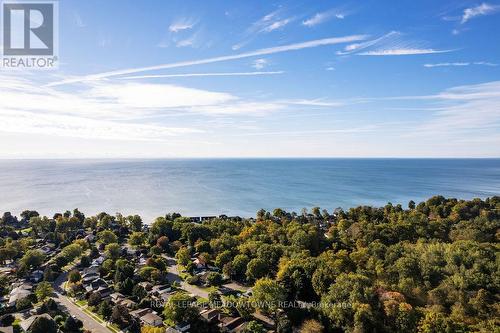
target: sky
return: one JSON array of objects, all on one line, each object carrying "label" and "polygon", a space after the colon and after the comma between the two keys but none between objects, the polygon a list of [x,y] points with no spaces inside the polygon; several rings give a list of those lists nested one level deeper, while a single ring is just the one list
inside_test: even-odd
[{"label": "sky", "polygon": [[0,158],[166,158],[189,157],[500,157],[500,1],[462,1],[243,1],[61,0],[59,4],[59,67],[55,71],[0,71]]}]

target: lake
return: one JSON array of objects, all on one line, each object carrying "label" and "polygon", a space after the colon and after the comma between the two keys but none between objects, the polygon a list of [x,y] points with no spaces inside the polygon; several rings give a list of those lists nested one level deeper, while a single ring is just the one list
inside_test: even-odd
[{"label": "lake", "polygon": [[24,209],[37,210],[42,214],[51,216],[55,213],[78,208],[87,215],[104,211],[109,213],[140,214],[147,223],[161,215],[173,211],[190,216],[227,214],[251,217],[261,208],[269,210],[279,207],[286,210],[300,212],[303,207],[311,208],[317,205],[330,211],[338,207],[347,208],[359,205],[383,205],[388,202],[399,203],[406,207],[409,200],[420,201],[437,194],[465,199],[500,195],[500,159],[337,159],[175,159],[151,160],[0,160],[0,211],[9,211],[17,215]]}]

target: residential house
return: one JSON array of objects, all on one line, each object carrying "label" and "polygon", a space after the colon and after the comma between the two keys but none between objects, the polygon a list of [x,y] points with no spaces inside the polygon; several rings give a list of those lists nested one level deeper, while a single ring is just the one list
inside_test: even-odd
[{"label": "residential house", "polygon": [[174,328],[182,333],[187,333],[190,328],[191,328],[190,324],[186,322],[180,322],[182,323],[178,323]]},{"label": "residential house", "polygon": [[43,280],[44,274],[45,273],[41,270],[36,270],[32,272],[30,276],[30,280],[35,283],[37,283]]},{"label": "residential house", "polygon": [[137,305],[137,303],[127,298],[125,298],[120,300],[119,300],[117,304],[122,305],[129,309],[135,308]]},{"label": "residential house", "polygon": [[200,312],[201,319],[209,323],[217,321],[220,314],[220,311],[216,309],[205,309]]},{"label": "residential house", "polygon": [[92,265],[102,265],[102,263],[103,263],[105,259],[104,256],[100,255],[102,256],[100,256],[97,258],[96,258],[92,261]]},{"label": "residential house", "polygon": [[163,326],[163,321],[161,317],[156,314],[152,312],[150,312],[144,315],[145,316],[140,317],[140,320],[143,325],[157,327]]},{"label": "residential house", "polygon": [[147,291],[148,291],[152,290],[153,286],[150,282],[144,281],[137,284],[142,287]]},{"label": "residential house", "polygon": [[101,286],[95,291],[97,292],[101,295],[102,299],[108,298],[111,294],[113,290],[107,286]]},{"label": "residential house", "polygon": [[251,316],[265,326],[266,328],[271,329],[275,327],[275,321],[271,318],[267,316],[262,313],[258,312],[254,312]]},{"label": "residential house", "polygon": [[45,313],[46,314],[36,315],[32,316],[22,321],[21,321],[20,325],[21,327],[24,332],[28,332],[36,319],[40,317],[44,317],[52,320],[52,317],[49,315]]},{"label": "residential house", "polygon": [[193,260],[193,264],[194,264],[196,269],[201,270],[206,269],[207,265],[206,261],[202,258],[202,257],[198,256]]},{"label": "residential house", "polygon": [[165,332],[166,333],[181,333],[181,332],[174,328],[170,327],[168,327]]},{"label": "residential house", "polygon": [[32,285],[28,283],[24,283],[19,285],[10,291],[9,296],[9,300],[7,304],[8,307],[13,307],[16,305],[17,301],[22,299],[32,294]]},{"label": "residential house", "polygon": [[117,304],[124,299],[125,299],[125,296],[123,294],[116,292],[114,293],[112,293],[108,296],[110,296],[110,301],[114,304],[116,305]]},{"label": "residential house", "polygon": [[236,329],[241,325],[245,323],[244,319],[240,317],[235,317],[219,315],[219,322],[218,326],[222,332],[227,332],[231,333],[236,332]]},{"label": "residential house", "polygon": [[98,275],[99,274],[99,270],[100,266],[95,264],[92,264],[92,265],[83,269],[83,275],[90,274]]},{"label": "residential house", "polygon": [[138,309],[130,312],[129,314],[134,318],[138,319],[147,314],[148,313],[152,312],[152,310],[148,308],[144,308],[142,309]]}]

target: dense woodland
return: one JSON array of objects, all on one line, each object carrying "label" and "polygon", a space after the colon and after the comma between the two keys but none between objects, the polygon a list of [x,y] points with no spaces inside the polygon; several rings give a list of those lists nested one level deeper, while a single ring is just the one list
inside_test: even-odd
[{"label": "dense woodland", "polygon": [[[28,210],[23,217],[37,236],[41,234],[59,244],[64,250],[53,260],[61,267],[85,246],[68,231],[84,228],[94,230],[109,256],[102,266],[102,275],[114,274],[118,291],[127,294],[140,293],[129,280],[133,279],[125,262],[119,263],[120,247],[115,245],[126,242],[148,251],[151,256],[146,267],[139,272],[139,280],[162,281],[166,265],[159,254],[166,253],[176,257],[189,273],[193,270],[190,258],[195,254],[220,269],[220,276],[215,273],[209,278],[214,286],[224,277],[253,287],[251,295],[234,298],[235,307],[228,309],[246,318],[254,307],[274,319],[276,332],[292,332],[292,328],[306,332],[500,332],[500,259],[499,255],[500,219],[500,197],[466,201],[435,196],[419,204],[410,201],[407,208],[391,204],[378,208],[365,206],[330,212],[316,208],[296,214],[277,209],[272,212],[261,210],[254,219],[220,217],[197,223],[176,213],[157,218],[149,227],[144,227],[139,216],[111,216],[104,213],[88,218],[77,210],[57,215],[53,219],[43,218]],[[19,274],[36,263],[23,252],[29,239],[18,236],[12,216],[4,214],[1,222],[0,261],[19,258]],[[196,320],[194,311],[179,313],[170,301],[163,310],[164,318],[175,320],[175,316]],[[260,332],[261,326],[251,324],[246,332]]]}]

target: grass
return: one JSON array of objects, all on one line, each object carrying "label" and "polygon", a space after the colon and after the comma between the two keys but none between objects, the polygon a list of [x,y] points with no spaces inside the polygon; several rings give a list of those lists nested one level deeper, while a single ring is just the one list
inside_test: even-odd
[{"label": "grass", "polygon": [[76,302],[77,305],[81,307],[85,306],[86,304],[87,306],[87,301],[85,300],[80,300]]},{"label": "grass", "polygon": [[186,269],[185,268],[183,265],[178,264],[177,267],[179,273],[179,277],[183,280],[185,280],[191,276],[189,273],[182,273],[182,271]]},{"label": "grass", "polygon": [[21,320],[18,318],[16,318],[13,323],[12,325],[13,327],[13,331],[17,333],[17,332],[21,332],[21,329],[20,324]]},{"label": "grass", "polygon": [[120,328],[114,324],[108,323],[106,321],[102,316],[98,314],[93,312],[88,308],[84,308],[82,307],[88,304],[85,300],[81,300],[73,303],[75,303],[75,304],[81,308],[82,308],[82,311],[89,315],[91,317],[98,322],[103,325],[111,331],[115,333],[119,333],[120,332]]},{"label": "grass", "polygon": [[81,310],[84,312],[100,323],[103,324],[105,323],[105,320],[97,314],[94,313],[87,308]]},{"label": "grass", "polygon": [[201,289],[203,289],[201,290],[211,293],[209,292],[217,291],[218,289],[218,287],[214,286],[205,287],[201,286],[197,287]]}]

